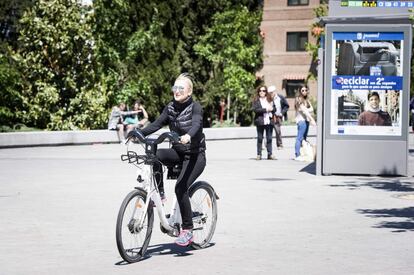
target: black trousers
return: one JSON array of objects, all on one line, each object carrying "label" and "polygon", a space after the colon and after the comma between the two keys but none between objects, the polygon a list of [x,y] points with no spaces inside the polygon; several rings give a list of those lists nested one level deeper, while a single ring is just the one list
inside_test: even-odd
[{"label": "black trousers", "polygon": [[[186,155],[177,153],[174,149],[170,148],[171,149],[157,149],[157,158],[166,166],[172,166],[176,164],[182,164],[182,169],[175,186],[175,192],[180,209],[182,220],[182,229],[193,229],[192,212],[188,190],[189,186],[201,175],[206,165],[205,153],[203,152],[196,154]],[[153,167],[157,183],[160,191],[164,191],[163,182],[163,172],[162,165],[157,162]]]},{"label": "black trousers", "polygon": [[276,146],[279,147],[283,146],[281,131],[281,125],[282,117],[280,117],[278,121],[274,123],[274,124],[273,128],[274,126],[276,141]]},{"label": "black trousers", "polygon": [[258,125],[256,126],[257,130],[257,155],[260,155],[261,157],[261,153],[263,138],[264,131],[266,131],[266,140],[268,157],[272,155],[272,134],[273,126],[269,124],[270,125]]}]

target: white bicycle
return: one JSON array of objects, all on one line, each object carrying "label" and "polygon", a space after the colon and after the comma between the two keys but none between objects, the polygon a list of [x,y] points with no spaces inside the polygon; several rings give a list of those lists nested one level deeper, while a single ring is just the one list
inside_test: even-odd
[{"label": "white bicycle", "polygon": [[[141,143],[145,149],[145,155],[139,155],[134,151],[127,150],[127,155],[121,155],[121,161],[126,161],[137,166],[138,170],[137,180],[139,185],[125,197],[119,210],[116,227],[116,239],[119,252],[122,258],[129,263],[137,262],[144,257],[151,238],[154,220],[154,208],[156,209],[160,220],[160,225],[161,231],[173,237],[177,237],[180,233],[181,215],[175,195],[172,205],[171,211],[167,214],[164,208],[156,182],[153,170],[153,164],[160,161],[156,158],[157,145],[168,139],[173,143],[179,141],[179,136],[175,133],[169,132],[165,132],[155,139],[145,138],[139,130],[131,132],[127,142],[133,141]],[[208,246],[211,240],[215,230],[217,219],[217,201],[218,197],[212,186],[206,182],[202,181],[196,181],[189,188],[189,193],[193,217],[193,222],[194,226],[193,231],[194,239],[191,245],[194,249],[200,249]],[[167,176],[168,179],[176,179],[180,173],[181,168],[177,165],[173,167],[167,167],[168,171]]]}]

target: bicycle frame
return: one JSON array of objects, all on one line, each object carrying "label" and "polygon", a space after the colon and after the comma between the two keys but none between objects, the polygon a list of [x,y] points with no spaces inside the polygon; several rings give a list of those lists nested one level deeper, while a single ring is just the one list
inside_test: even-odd
[{"label": "bicycle frame", "polygon": [[[153,170],[153,166],[149,164],[144,164],[143,167],[137,167],[142,170],[142,172],[138,171],[137,174],[137,178],[141,177],[142,180],[142,174],[144,175],[143,184],[141,188],[147,193],[147,198],[144,210],[139,220],[139,227],[143,226],[147,212],[148,207],[155,206],[162,226],[168,231],[174,235],[178,235],[178,229],[173,225],[181,224],[181,215],[177,200],[175,196],[174,196],[169,218],[167,218],[164,205],[161,200],[160,194],[157,186]],[[149,205],[152,203],[154,205]]]},{"label": "bicycle frame", "polygon": [[[175,196],[173,197],[170,214],[166,215],[166,205],[163,204],[157,182],[158,173],[165,174],[164,171],[155,171],[154,169],[159,161],[157,154],[157,145],[167,139],[174,144],[180,141],[178,134],[171,132],[162,133],[158,138],[145,138],[143,134],[138,129],[129,133],[126,144],[132,139],[135,144],[137,140],[144,145],[145,153],[138,155],[137,152],[127,149],[127,154],[121,154],[121,161],[127,161],[137,167],[137,178],[138,186],[126,196],[122,203],[118,213],[116,231],[116,238],[118,250],[123,259],[129,263],[136,262],[143,258],[150,242],[154,221],[154,211],[153,207],[155,207],[161,224],[160,228],[162,232],[167,234],[172,237],[177,237],[181,230],[182,219],[178,202]],[[194,249],[201,249],[208,246],[214,232],[217,220],[217,208],[216,201],[218,197],[213,188],[207,182],[199,181],[190,185],[188,191],[191,200],[192,218],[195,225],[193,229],[194,233],[191,245]],[[179,165],[168,166],[167,179],[176,179],[178,173],[181,169]]]}]

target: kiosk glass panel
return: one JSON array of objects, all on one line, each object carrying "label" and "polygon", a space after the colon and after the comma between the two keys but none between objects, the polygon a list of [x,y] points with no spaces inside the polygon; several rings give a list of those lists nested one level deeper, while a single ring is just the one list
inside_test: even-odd
[{"label": "kiosk glass panel", "polygon": [[331,120],[330,135],[351,135],[402,136],[402,125],[401,121],[403,78],[402,74],[403,60],[403,48],[404,32],[332,32],[332,46],[333,51],[331,63]]}]

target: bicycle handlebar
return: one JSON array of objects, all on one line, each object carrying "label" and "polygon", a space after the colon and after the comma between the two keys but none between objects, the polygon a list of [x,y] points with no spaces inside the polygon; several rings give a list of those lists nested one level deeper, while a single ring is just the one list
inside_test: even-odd
[{"label": "bicycle handlebar", "polygon": [[135,138],[139,140],[141,143],[145,144],[145,152],[146,156],[140,156],[136,154],[136,152],[131,151],[127,151],[127,155],[121,155],[121,160],[124,161],[128,160],[131,163],[139,162],[140,159],[148,163],[152,162],[157,158],[155,157],[157,150],[157,145],[163,142],[167,138],[173,143],[180,143],[180,137],[177,133],[173,132],[165,132],[161,134],[158,138],[146,138],[141,130],[137,129],[128,133],[126,143]]},{"label": "bicycle handlebar", "polygon": [[159,144],[163,142],[164,140],[168,138],[171,142],[175,143],[179,143],[180,142],[180,138],[178,134],[174,132],[165,132],[160,135],[157,139],[149,139],[144,136],[141,130],[137,129],[133,130],[134,131],[129,132],[127,137],[127,141],[128,143],[131,138],[136,138],[141,142],[145,144],[150,144],[148,143],[155,144]]},{"label": "bicycle handlebar", "polygon": [[171,142],[175,143],[179,143],[180,141],[180,137],[177,133],[173,132],[164,132],[158,137],[154,143],[156,144],[160,144],[161,143],[166,139],[168,138]]}]

